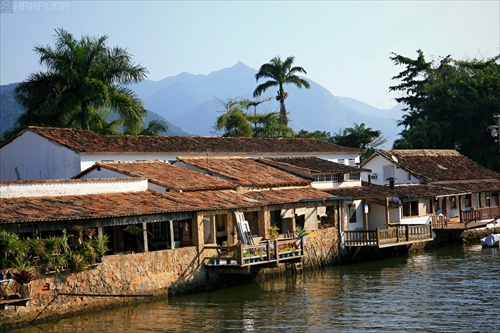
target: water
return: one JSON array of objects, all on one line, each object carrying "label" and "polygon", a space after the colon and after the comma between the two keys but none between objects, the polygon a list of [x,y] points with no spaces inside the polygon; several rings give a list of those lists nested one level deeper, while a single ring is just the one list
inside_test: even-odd
[{"label": "water", "polygon": [[330,268],[305,273],[296,277],[288,277],[195,295],[180,296],[170,299],[63,319],[58,322],[25,328],[16,332],[223,332],[492,332],[500,330],[500,250],[470,246],[446,248],[412,256]]}]

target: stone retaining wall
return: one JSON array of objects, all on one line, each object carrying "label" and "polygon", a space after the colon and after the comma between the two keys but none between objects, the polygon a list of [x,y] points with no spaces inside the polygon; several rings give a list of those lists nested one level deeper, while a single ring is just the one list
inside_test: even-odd
[{"label": "stone retaining wall", "polygon": [[7,310],[0,310],[0,327],[30,322],[34,319],[40,320],[87,310],[105,307],[123,303],[136,302],[145,298],[115,297],[78,297],[61,295],[55,296],[60,293],[95,294],[151,294],[155,296],[165,296],[170,293],[191,291],[206,285],[206,276],[195,247],[186,247],[177,249],[134,254],[105,256],[100,264],[88,270],[76,273],[67,272],[38,275],[38,279],[30,283],[32,290],[31,300],[28,307],[9,306]]},{"label": "stone retaining wall", "polygon": [[[39,274],[37,280],[31,282],[32,294],[28,307],[9,306],[7,310],[0,310],[0,327],[5,328],[29,323],[34,320],[41,321],[74,313],[141,301],[146,298],[116,297],[99,297],[58,295],[61,293],[123,295],[151,294],[156,297],[165,297],[169,294],[204,291],[211,287],[222,287],[231,283],[227,281],[235,276],[224,276],[213,270],[208,271],[203,267],[202,256],[197,253],[196,246],[176,249],[133,254],[105,256],[100,264],[88,270],[76,273],[68,272],[49,274]],[[338,259],[338,231],[334,227],[311,232],[305,239],[305,250],[303,262],[304,269],[329,265]],[[280,264],[278,268],[257,269],[253,278],[261,279],[265,277],[283,273],[287,268],[285,264]],[[215,249],[203,253],[204,258],[215,255]],[[246,282],[243,278],[239,282]]]}]

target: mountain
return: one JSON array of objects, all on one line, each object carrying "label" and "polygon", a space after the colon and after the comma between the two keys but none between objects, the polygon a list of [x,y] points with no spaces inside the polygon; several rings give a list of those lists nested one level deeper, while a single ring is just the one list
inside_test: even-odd
[{"label": "mountain", "polygon": [[[238,99],[253,99],[252,94],[257,84],[255,77],[257,70],[239,62],[232,67],[221,69],[205,75],[194,75],[186,72],[157,81],[147,80],[129,86],[143,101],[145,106],[153,115],[165,119],[169,127],[168,135],[214,135],[214,126],[217,118],[224,109],[218,104],[217,100]],[[402,105],[397,105],[389,110],[381,110],[355,99],[335,96],[325,88],[309,78],[305,78],[311,85],[310,89],[299,89],[291,85],[285,86],[289,96],[286,101],[287,111],[289,112],[290,126],[296,131],[303,129],[310,131],[320,130],[335,133],[342,129],[363,123],[368,127],[382,132],[383,136],[388,137],[388,142],[384,148],[389,148],[401,130],[396,125],[402,114]],[[2,94],[0,135],[11,126],[21,111],[15,108],[17,104],[13,99],[12,92],[17,84],[1,86],[0,93]],[[279,111],[279,104],[274,98],[276,89],[271,88],[260,100],[270,98],[270,101],[258,105],[257,112]]]},{"label": "mountain", "polygon": [[[136,85],[130,86],[143,100],[147,108],[159,114],[188,132],[198,135],[214,135],[213,128],[216,118],[222,113],[222,107],[217,103],[217,99],[226,100],[230,98],[253,99],[252,94],[257,84],[255,80],[256,70],[239,62],[232,67],[219,70],[206,75],[196,75],[184,73],[158,81],[156,87],[150,82],[144,81]],[[401,104],[389,110],[381,110],[360,101],[345,97],[336,97],[323,87],[307,77],[311,89],[299,89],[289,84],[286,88],[289,93],[286,104],[290,120],[290,126],[297,131],[304,129],[310,131],[320,130],[335,133],[344,128],[363,123],[368,127],[381,131],[388,139],[387,147],[391,146],[400,131],[395,124],[401,117]],[[271,101],[260,105],[257,112],[272,111],[278,111],[280,105],[274,99],[274,90],[270,89],[268,93],[259,99],[271,97]]]},{"label": "mountain", "polygon": [[[23,108],[17,102],[14,98],[14,91],[19,83],[15,83],[11,84],[0,86],[0,139],[5,132],[13,128],[16,121],[23,112]],[[162,120],[167,124],[168,128],[165,135],[175,136],[176,135],[190,135],[182,129],[168,121],[163,117],[151,111],[144,119],[145,127],[150,121],[158,119]],[[116,115],[110,115],[110,119],[116,119]],[[153,80],[151,82],[156,84]]]}]

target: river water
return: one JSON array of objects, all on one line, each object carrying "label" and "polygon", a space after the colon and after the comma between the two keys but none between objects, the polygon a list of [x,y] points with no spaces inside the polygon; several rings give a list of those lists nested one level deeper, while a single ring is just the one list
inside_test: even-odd
[{"label": "river water", "polygon": [[421,254],[357,264],[337,266],[252,284],[199,294],[175,297],[168,299],[63,319],[57,322],[28,327],[13,332],[226,332],[496,332],[500,331],[500,249],[484,249],[480,246],[438,248]]}]

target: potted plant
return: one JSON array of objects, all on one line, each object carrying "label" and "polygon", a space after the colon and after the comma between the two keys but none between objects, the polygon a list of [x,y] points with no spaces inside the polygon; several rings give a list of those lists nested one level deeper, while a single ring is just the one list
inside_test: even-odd
[{"label": "potted plant", "polygon": [[33,272],[30,270],[21,270],[14,273],[13,272],[12,278],[19,286],[19,292],[21,296],[21,298],[25,299],[26,298],[30,298],[32,290],[29,284],[31,281],[35,280],[35,276]]}]

